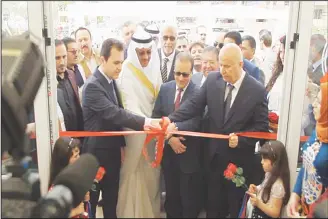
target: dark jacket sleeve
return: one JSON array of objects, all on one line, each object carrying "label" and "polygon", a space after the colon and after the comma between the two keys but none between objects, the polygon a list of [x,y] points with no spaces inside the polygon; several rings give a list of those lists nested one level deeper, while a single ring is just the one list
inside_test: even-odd
[{"label": "dark jacket sleeve", "polygon": [[191,119],[198,116],[202,116],[204,110],[206,105],[207,105],[206,97],[206,93],[207,81],[209,80],[206,80],[201,88],[200,88],[199,92],[195,92],[192,97],[182,104],[180,108],[176,111],[169,115],[169,119],[174,122],[179,122]]},{"label": "dark jacket sleeve", "polygon": [[162,111],[162,96],[163,90],[164,88],[162,84],[161,87],[155,102],[155,104],[152,114],[152,118],[160,118],[164,115]]},{"label": "dark jacket sleeve", "polygon": [[[248,130],[244,130],[244,132],[268,132],[269,128],[268,115],[268,101],[265,94],[265,92],[263,89],[263,94],[262,101],[258,101],[258,103],[253,113],[252,124]],[[239,135],[239,140],[240,144],[238,144],[238,147],[243,147],[254,146],[255,144],[258,140],[256,139],[248,138],[240,136]]]},{"label": "dark jacket sleeve", "polygon": [[130,128],[136,130],[142,130],[145,122],[145,118],[131,113],[118,106],[109,100],[105,95],[104,91],[103,91],[95,84],[91,83],[86,86],[84,94],[85,106],[87,106],[92,110],[96,112],[102,112],[103,119],[114,124],[124,127]]}]

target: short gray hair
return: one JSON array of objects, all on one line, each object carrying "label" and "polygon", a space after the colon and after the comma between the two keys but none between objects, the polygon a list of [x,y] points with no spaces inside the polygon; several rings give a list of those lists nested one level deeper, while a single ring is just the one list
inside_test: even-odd
[{"label": "short gray hair", "polygon": [[176,60],[175,63],[176,61],[175,65],[178,61],[183,62],[187,62],[191,63],[191,72],[193,69],[194,65],[194,61],[192,57],[189,52],[181,52],[176,56]]},{"label": "short gray hair", "polygon": [[209,53],[210,52],[216,55],[218,61],[219,59],[219,51],[216,47],[212,46],[208,46],[204,48],[203,53],[204,54],[205,53]]}]

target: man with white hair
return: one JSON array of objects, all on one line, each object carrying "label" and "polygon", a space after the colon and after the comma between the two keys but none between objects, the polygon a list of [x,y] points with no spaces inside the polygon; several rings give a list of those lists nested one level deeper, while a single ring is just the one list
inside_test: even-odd
[{"label": "man with white hair", "polygon": [[242,187],[238,187],[232,182],[225,179],[223,173],[230,162],[243,169],[243,176],[248,180],[245,182],[247,186],[251,183],[257,184],[254,178],[256,175],[253,170],[260,164],[256,162],[254,151],[257,139],[248,138],[239,136],[233,133],[253,131],[256,132],[268,132],[268,103],[264,86],[259,83],[251,76],[243,70],[243,58],[241,50],[236,44],[228,43],[221,50],[219,56],[220,72],[209,73],[198,95],[193,96],[189,101],[184,104],[176,111],[172,113],[169,117],[172,122],[168,128],[168,132],[175,129],[175,123],[182,122],[203,114],[205,108],[207,105],[209,119],[208,121],[209,133],[225,134],[229,135],[229,139],[210,139],[207,152],[204,157],[205,168],[208,185],[206,208],[207,218],[223,218],[230,215],[230,218],[237,218],[245,192]]},{"label": "man with white hair", "polygon": [[[125,137],[126,143],[124,160],[121,170],[119,194],[117,209],[117,216],[120,218],[160,218],[160,168],[152,168],[148,161],[143,158],[142,149],[146,135],[134,135]],[[122,71],[118,80],[118,85],[121,92],[123,104],[124,108],[138,115],[142,115],[151,117],[157,95],[162,82],[160,71],[160,63],[157,48],[150,34],[139,28],[133,35],[130,42],[128,50],[128,56],[123,65]],[[155,155],[155,148],[153,144],[148,150],[153,158]]]}]

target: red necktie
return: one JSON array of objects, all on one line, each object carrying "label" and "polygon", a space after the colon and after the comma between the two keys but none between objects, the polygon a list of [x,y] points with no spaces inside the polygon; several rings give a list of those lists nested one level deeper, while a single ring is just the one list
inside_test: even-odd
[{"label": "red necktie", "polygon": [[183,89],[178,88],[180,89],[178,89],[178,93],[175,103],[175,110],[177,110],[180,106],[181,96]]}]

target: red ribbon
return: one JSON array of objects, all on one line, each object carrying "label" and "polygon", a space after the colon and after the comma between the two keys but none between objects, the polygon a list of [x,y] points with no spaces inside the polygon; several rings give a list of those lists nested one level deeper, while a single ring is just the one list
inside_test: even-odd
[{"label": "red ribbon", "polygon": [[[162,129],[156,129],[150,128],[150,130],[142,131],[119,131],[101,132],[79,131],[62,131],[58,134],[62,137],[66,136],[67,137],[93,137],[116,136],[123,136],[139,134],[147,134],[143,147],[142,152],[146,160],[149,160],[149,158],[147,150],[147,146],[153,139],[157,139],[156,147],[156,151],[155,160],[151,162],[152,167],[157,168],[160,164],[163,156],[163,152],[167,128],[170,123],[169,117],[163,117],[161,123]],[[208,133],[197,132],[181,131],[171,131],[170,134],[174,134],[178,135],[200,137],[221,139],[229,139],[229,135]],[[277,133],[261,132],[240,132],[238,133],[234,133],[238,136],[241,136],[251,138],[273,140],[277,139]],[[300,141],[303,142],[307,141],[308,136],[301,136]],[[35,139],[35,135],[30,137]]]}]

